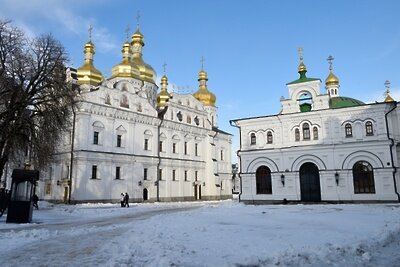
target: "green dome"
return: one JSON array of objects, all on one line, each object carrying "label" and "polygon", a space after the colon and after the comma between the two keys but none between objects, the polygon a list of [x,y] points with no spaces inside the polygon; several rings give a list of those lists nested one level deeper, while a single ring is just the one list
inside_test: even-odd
[{"label": "green dome", "polygon": [[366,104],[365,103],[356,99],[351,98],[347,97],[332,97],[329,102],[330,108],[336,108],[351,107],[358,106]]}]

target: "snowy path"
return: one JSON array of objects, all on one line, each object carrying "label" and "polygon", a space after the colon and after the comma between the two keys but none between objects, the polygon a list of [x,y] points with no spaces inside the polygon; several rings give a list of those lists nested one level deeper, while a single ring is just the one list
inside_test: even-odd
[{"label": "snowy path", "polygon": [[119,208],[114,204],[87,204],[71,206],[61,205],[49,206],[34,212],[33,224],[6,224],[4,218],[0,218],[0,265],[8,267],[39,266],[100,266],[125,267],[129,266],[148,267],[180,266],[187,267],[240,267],[294,266],[369,267],[381,266],[390,267],[400,267],[400,204],[316,205],[269,205],[261,206],[243,205],[234,201],[215,202],[134,204],[130,209]]},{"label": "snowy path", "polygon": [[[33,232],[33,236],[37,233],[38,238],[34,239],[15,250],[10,247],[3,247],[7,240],[3,239],[0,252],[1,266],[23,266],[26,262],[30,266],[100,266],[109,259],[109,252],[100,253],[106,241],[108,247],[111,244],[116,244],[116,248],[119,247],[118,243],[131,226],[139,221],[147,219],[154,216],[170,214],[196,209],[201,206],[189,206],[185,207],[168,207],[160,209],[135,212],[131,212],[134,208],[130,210],[123,209],[130,213],[121,215],[117,217],[111,217],[92,219],[81,219],[81,220],[49,224],[30,224],[23,227],[10,228],[0,230],[2,232],[12,232],[13,234],[24,233],[27,231]],[[47,238],[43,238],[43,232],[47,232]],[[111,253],[119,253],[115,251]]]}]

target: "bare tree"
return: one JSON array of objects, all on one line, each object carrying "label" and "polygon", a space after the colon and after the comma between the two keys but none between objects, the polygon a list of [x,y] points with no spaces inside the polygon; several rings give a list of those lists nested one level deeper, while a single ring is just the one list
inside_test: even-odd
[{"label": "bare tree", "polygon": [[43,167],[50,161],[63,132],[67,131],[71,124],[70,117],[75,104],[76,91],[66,82],[65,65],[67,58],[64,47],[50,35],[45,35],[31,39],[27,38],[21,30],[12,26],[10,22],[0,20],[0,178],[2,174],[6,163],[20,153],[30,147],[31,159],[36,166]]}]

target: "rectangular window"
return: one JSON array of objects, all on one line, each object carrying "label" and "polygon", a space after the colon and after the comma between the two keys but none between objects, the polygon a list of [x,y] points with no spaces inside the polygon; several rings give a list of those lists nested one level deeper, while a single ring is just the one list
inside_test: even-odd
[{"label": "rectangular window", "polygon": [[159,169],[159,180],[162,180],[162,169]]},{"label": "rectangular window", "polygon": [[143,179],[146,180],[148,179],[148,170],[149,169],[145,168],[143,170]]},{"label": "rectangular window", "polygon": [[122,135],[117,135],[117,147],[121,147],[122,139]]},{"label": "rectangular window", "polygon": [[176,143],[173,143],[172,150],[173,153],[176,153]]},{"label": "rectangular window", "polygon": [[99,132],[95,131],[94,130],[93,137],[93,144],[97,144],[95,145],[99,144]]},{"label": "rectangular window", "polygon": [[189,180],[187,179],[188,177],[188,172],[186,169],[184,172],[184,180],[187,181]]},{"label": "rectangular window", "polygon": [[188,154],[187,151],[187,142],[184,142],[184,154],[187,155]]},{"label": "rectangular window", "polygon": [[149,139],[144,139],[144,150],[149,150]]},{"label": "rectangular window", "polygon": [[198,145],[199,144],[195,143],[195,156],[198,156]]},{"label": "rectangular window", "polygon": [[115,176],[116,174],[115,178],[116,177],[115,179],[120,179],[120,167],[116,167],[116,171]]},{"label": "rectangular window", "polygon": [[97,179],[97,165],[92,165],[92,172],[91,179]]},{"label": "rectangular window", "polygon": [[172,180],[175,181],[176,181],[176,170],[172,170]]},{"label": "rectangular window", "polygon": [[198,171],[195,171],[195,181],[198,181]]},{"label": "rectangular window", "polygon": [[163,150],[163,141],[159,141],[159,151],[162,152]]}]

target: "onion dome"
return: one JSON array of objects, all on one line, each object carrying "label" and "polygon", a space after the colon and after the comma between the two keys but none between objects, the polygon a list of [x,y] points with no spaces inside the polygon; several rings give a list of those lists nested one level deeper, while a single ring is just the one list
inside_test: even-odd
[{"label": "onion dome", "polygon": [[301,48],[299,48],[299,54],[300,62],[298,68],[298,73],[300,74],[299,79],[293,81],[286,84],[288,85],[300,83],[314,81],[319,80],[321,79],[315,78],[310,78],[306,77],[307,68],[303,61],[303,49]]},{"label": "onion dome", "polygon": [[328,76],[325,81],[326,88],[332,85],[339,85],[339,80],[335,74],[334,76],[332,64],[332,60],[335,59],[331,56],[329,56],[327,60],[328,60],[330,66],[329,67],[330,72]]},{"label": "onion dome", "polygon": [[334,85],[338,85],[339,83],[339,79],[334,75],[332,71],[330,71],[330,73],[326,79],[325,81],[325,85],[327,86]]},{"label": "onion dome", "polygon": [[141,33],[138,28],[135,33],[132,35],[132,39],[131,43],[132,51],[133,52],[131,64],[135,66],[139,69],[140,73],[140,78],[145,81],[153,83],[155,83],[156,75],[156,73],[152,67],[144,62],[142,58],[142,50],[144,46],[144,37],[142,33]]},{"label": "onion dome", "polygon": [[157,97],[157,107],[160,108],[164,108],[166,104],[169,100],[170,99],[170,95],[167,90],[168,80],[168,79],[165,74],[161,79],[161,90]]},{"label": "onion dome", "polygon": [[216,98],[216,96],[207,89],[207,80],[208,82],[207,74],[202,68],[198,75],[199,87],[199,88],[197,92],[193,94],[194,97],[201,102],[206,106],[215,106]]},{"label": "onion dome", "polygon": [[97,85],[101,83],[104,79],[100,71],[94,67],[93,62],[93,57],[95,53],[95,48],[94,44],[90,41],[88,41],[85,45],[84,50],[84,54],[85,56],[84,61],[84,65],[77,69],[78,84],[88,84],[96,86]]},{"label": "onion dome", "polygon": [[123,59],[121,63],[117,65],[115,65],[112,69],[112,78],[117,77],[127,77],[140,79],[140,72],[139,68],[135,65],[131,64],[130,60],[131,52],[131,48],[129,42],[125,42],[123,45],[121,52],[122,52]]}]

